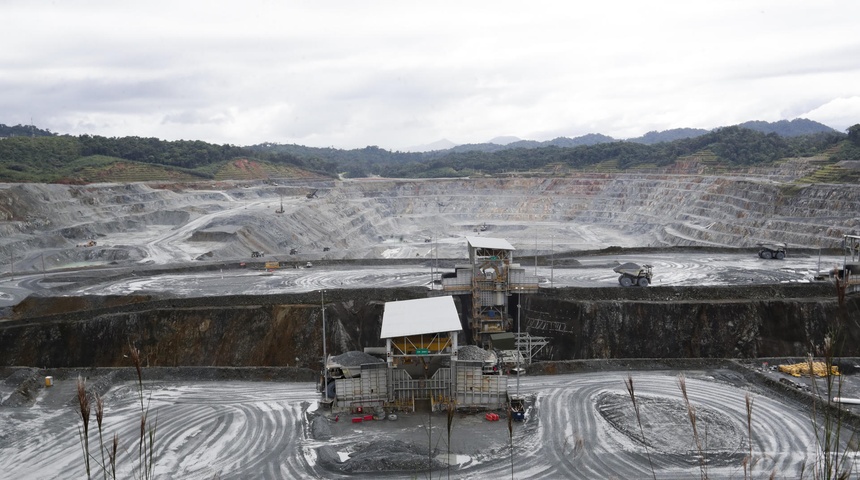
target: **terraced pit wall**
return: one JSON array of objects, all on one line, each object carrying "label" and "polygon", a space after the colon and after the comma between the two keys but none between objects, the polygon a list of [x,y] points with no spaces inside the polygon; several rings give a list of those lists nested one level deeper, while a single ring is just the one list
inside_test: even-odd
[{"label": "terraced pit wall", "polygon": [[[422,241],[431,238],[461,238],[472,233],[476,224],[489,224],[488,234],[508,239],[519,248],[535,244],[535,234],[554,236],[557,248],[570,250],[593,249],[612,245],[637,246],[710,246],[753,247],[760,242],[785,242],[791,248],[840,248],[843,235],[860,232],[860,189],[854,184],[817,183],[813,174],[824,165],[822,157],[788,159],[775,166],[714,174],[702,174],[715,166],[696,162],[682,162],[664,173],[579,173],[570,177],[488,178],[416,180],[296,181],[294,185],[218,185],[205,182],[192,189],[189,185],[105,184],[81,186],[34,184],[0,185],[0,258],[13,259],[18,271],[36,272],[82,264],[117,262],[135,266],[149,255],[139,244],[127,244],[130,234],[146,240],[155,231],[183,227],[205,215],[220,214],[192,229],[176,247],[199,260],[232,261],[249,259],[250,251],[282,252],[285,259],[381,258],[390,245],[379,243],[387,239],[402,239],[424,257],[431,249]],[[570,223],[598,230],[594,236],[568,238],[562,225]],[[274,222],[272,210],[287,197],[289,209]],[[443,255],[461,256],[466,252],[460,243]],[[213,243],[203,257],[196,252],[200,243]],[[75,248],[91,239],[99,239],[95,248]],[[308,189],[320,189],[320,198],[307,200]],[[0,273],[12,271],[12,262],[0,262]],[[257,209],[234,208],[247,203],[269,206]],[[545,230],[533,232],[522,225],[539,226]],[[292,248],[305,257],[287,257]],[[550,245],[540,247],[547,254]]]},{"label": "terraced pit wall", "polygon": [[[521,300],[521,330],[553,338],[545,353],[553,360],[627,358],[743,358],[763,356],[803,356],[817,351],[835,320],[846,320],[842,356],[860,356],[860,296],[849,296],[841,312],[832,284],[801,284],[776,286],[624,289],[612,288],[550,290],[512,300]],[[0,366],[67,367],[128,367],[128,345],[140,347],[147,366],[292,366],[317,369],[322,355],[322,314],[320,293],[181,299],[126,298],[126,304],[116,297],[54,298],[37,298],[39,317],[29,317],[20,308],[16,318],[0,323]],[[332,354],[384,344],[379,338],[384,302],[426,297],[426,289],[332,290],[325,295],[327,348]],[[71,309],[46,316],[53,303],[55,310]]]}]

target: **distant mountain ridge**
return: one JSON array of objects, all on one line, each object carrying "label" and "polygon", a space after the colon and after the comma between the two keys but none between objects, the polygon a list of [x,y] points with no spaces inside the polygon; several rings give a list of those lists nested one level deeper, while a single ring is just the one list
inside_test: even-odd
[{"label": "distant mountain ridge", "polygon": [[[549,146],[570,147],[622,141],[612,137],[600,134],[590,133],[576,138],[560,137],[547,141],[521,140],[511,136],[497,137],[486,143],[472,144],[454,144],[447,140],[452,146],[445,148],[433,148],[432,151],[442,151],[449,153],[473,151],[488,152],[493,152],[515,148],[537,148]],[[774,133],[783,137],[790,137],[818,133],[838,133],[838,131],[826,125],[807,119],[800,118],[792,120],[781,120],[776,122],[756,121],[750,121],[742,123],[735,126],[768,134]],[[669,142],[682,139],[694,138],[725,127],[719,127],[712,130],[693,128],[679,128],[662,131],[651,131],[639,137],[629,138],[624,141],[650,145],[663,142]],[[407,150],[414,152],[427,152],[432,150],[422,150],[418,147],[414,147]],[[438,145],[434,144],[429,145],[441,146],[441,140]]]},{"label": "distant mountain ridge", "polygon": [[[217,145],[199,141],[166,141],[155,138],[57,135],[31,126],[12,126],[11,136],[0,138],[0,181],[13,183],[30,182],[89,183],[114,178],[124,181],[145,181],[187,178],[207,179],[296,177],[355,178],[374,176],[397,178],[461,177],[525,171],[572,170],[624,171],[633,168],[653,169],[667,167],[680,158],[704,151],[723,167],[730,168],[769,164],[781,158],[810,156],[824,154],[831,161],[860,159],[860,142],[848,142],[849,136],[823,125],[805,120],[788,122],[749,122],[747,128],[737,125],[706,131],[695,129],[677,129],[661,132],[650,132],[637,139],[619,140],[600,134],[590,134],[575,138],[560,137],[544,142],[503,138],[507,145],[491,143],[456,146],[450,149],[425,152],[390,151],[374,146],[348,150],[267,143],[249,146]],[[834,171],[825,173],[828,180],[834,178]]]},{"label": "distant mountain ridge", "polygon": [[799,118],[792,120],[781,120],[776,122],[754,121],[745,122],[738,125],[740,127],[758,131],[765,133],[775,133],[781,136],[790,137],[817,133],[826,132],[838,132],[835,129],[817,122],[811,120]]},{"label": "distant mountain ridge", "polygon": [[709,130],[692,128],[678,128],[657,132],[659,131],[652,131],[647,133],[640,137],[628,139],[628,141],[650,145],[663,142],[669,142],[682,139],[693,138],[709,133]]},{"label": "distant mountain ridge", "polygon": [[435,150],[434,153],[457,153],[474,151],[483,152],[494,152],[513,149],[531,149],[552,146],[564,148],[593,145],[618,141],[612,137],[600,134],[591,133],[578,137],[572,138],[564,137],[560,137],[547,141],[519,140],[504,144],[500,144],[491,142],[476,144],[466,144],[456,145],[450,148],[442,150]]}]

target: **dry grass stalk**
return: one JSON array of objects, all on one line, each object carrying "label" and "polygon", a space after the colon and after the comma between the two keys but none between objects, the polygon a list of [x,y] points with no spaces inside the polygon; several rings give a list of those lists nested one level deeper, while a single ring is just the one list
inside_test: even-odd
[{"label": "dry grass stalk", "polygon": [[[747,422],[748,436],[749,452],[747,457],[743,461],[744,466],[745,478],[752,478],[752,474],[754,463],[752,452],[752,410],[754,401],[749,392],[748,391],[745,395],[746,418]],[[749,469],[747,473],[747,465]]]},{"label": "dry grass stalk", "polygon": [[690,423],[692,427],[693,435],[694,440],[698,454],[701,477],[703,480],[708,478],[707,471],[705,465],[705,455],[701,439],[698,432],[696,411],[689,399],[686,386],[686,380],[683,374],[680,374],[678,380],[678,384],[682,394],[686,407]]},{"label": "dry grass stalk", "polygon": [[143,398],[142,371],[142,366],[140,356],[140,352],[137,348],[130,344],[129,345],[129,356],[131,359],[132,363],[136,370],[138,381],[138,391],[140,404],[142,409],[144,409]]},{"label": "dry grass stalk", "polygon": [[148,438],[149,442],[148,451],[148,455],[146,469],[146,478],[150,479],[154,478],[154,465],[155,461],[154,454],[155,451],[154,446],[157,423],[157,416],[156,420],[151,427],[148,432]]},{"label": "dry grass stalk", "polygon": [[[816,460],[813,475],[815,479],[849,479],[851,471],[851,464],[848,458],[849,449],[843,449],[841,435],[843,426],[842,409],[833,403],[833,397],[841,396],[842,377],[833,375],[833,363],[834,353],[832,336],[827,335],[824,340],[822,353],[826,363],[825,392],[820,392],[816,381],[810,375],[814,398],[812,405],[812,421],[818,447]],[[819,423],[818,401],[822,400],[824,396],[821,414],[823,421]],[[813,361],[813,355],[807,355],[807,362],[811,365]],[[837,330],[831,333],[838,333]],[[856,431],[852,436],[854,438]]]},{"label": "dry grass stalk", "polygon": [[104,445],[103,434],[104,404],[102,397],[98,394],[95,395],[96,405],[96,417],[99,436],[99,443],[100,447],[99,449],[101,456],[101,465],[103,473],[103,477],[107,479],[107,471],[105,461],[105,449]]},{"label": "dry grass stalk", "polygon": [[85,465],[87,478],[91,478],[88,431],[90,418],[90,413],[91,409],[89,399],[86,390],[86,382],[80,375],[77,379],[77,397],[79,409],[79,413],[82,423],[82,427],[79,427],[79,434],[85,461]]},{"label": "dry grass stalk", "polygon": [[449,401],[447,405],[447,429],[448,443],[447,441],[448,465],[447,470],[448,478],[450,478],[450,474],[451,464],[450,460],[451,450],[451,435],[455,410],[455,406],[454,402]]},{"label": "dry grass stalk", "polygon": [[652,477],[656,480],[656,475],[647,442],[645,437],[644,430],[641,420],[641,416],[639,406],[636,399],[632,375],[628,374],[625,384],[632,403],[633,405],[642,440],[645,447],[650,469],[651,469]]},{"label": "dry grass stalk", "polygon": [[101,431],[104,415],[104,403],[102,397],[98,394],[95,395],[96,405],[96,415],[97,425],[100,431]]},{"label": "dry grass stalk", "polygon": [[118,446],[119,442],[118,436],[115,432],[109,453],[109,459],[110,461],[112,478],[116,480],[116,463]]},{"label": "dry grass stalk", "polygon": [[[116,466],[119,443],[118,434],[114,434],[111,445],[104,445],[104,429],[105,407],[103,398],[95,393],[95,417],[98,429],[101,461],[89,452],[89,428],[92,408],[91,399],[86,389],[86,382],[80,375],[77,379],[77,389],[78,411],[82,424],[79,428],[79,433],[88,479],[92,474],[91,459],[102,468],[103,479],[111,478],[116,479]],[[130,356],[137,373],[138,383],[138,395],[141,409],[138,456],[139,468],[136,475],[140,478],[152,479],[154,475],[155,452],[154,444],[157,427],[157,420],[150,425],[148,421],[148,403],[144,403],[141,356],[138,349],[129,344]]]},{"label": "dry grass stalk", "polygon": [[143,451],[144,451],[146,436],[146,411],[143,411],[140,416],[139,433],[139,459],[142,459],[144,454]]},{"label": "dry grass stalk", "polygon": [[142,478],[149,479],[153,478],[154,459],[154,443],[157,426],[157,420],[151,424],[148,423],[148,406],[142,410],[140,420],[139,456],[140,476]]},{"label": "dry grass stalk", "polygon": [[[95,417],[98,430],[100,460],[89,452],[89,426],[92,407],[90,396],[86,390],[86,381],[78,376],[77,383],[77,396],[80,416],[82,421],[82,426],[79,430],[87,474],[87,478],[91,478],[92,470],[91,459],[102,469],[102,476],[106,480],[110,472],[110,478],[116,479],[116,453],[118,446],[118,437],[114,434],[114,442],[112,450],[105,446],[103,435],[104,418],[105,410],[103,398],[98,394],[94,394],[95,404]],[[107,452],[110,464],[106,463],[105,453]]]},{"label": "dry grass stalk", "polygon": [[138,394],[141,411],[138,450],[138,454],[139,474],[141,478],[149,479],[153,478],[154,458],[154,443],[157,421],[148,426],[148,417],[149,405],[144,403],[144,389],[142,379],[142,365],[140,351],[129,343],[129,356],[136,371],[138,382]]},{"label": "dry grass stalk", "polygon": [[509,434],[510,457],[511,465],[511,478],[514,479],[514,465],[513,444],[512,425],[512,421],[513,413],[510,404],[507,407],[507,423]]}]

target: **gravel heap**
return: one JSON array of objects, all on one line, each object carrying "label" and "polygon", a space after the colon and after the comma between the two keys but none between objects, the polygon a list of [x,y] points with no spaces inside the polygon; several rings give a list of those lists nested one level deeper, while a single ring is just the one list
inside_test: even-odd
[{"label": "gravel heap", "polygon": [[363,352],[359,351],[349,351],[339,355],[331,357],[331,362],[346,366],[356,366],[366,364],[378,363],[383,362],[383,360]]},{"label": "gravel heap", "polygon": [[458,360],[473,361],[483,361],[488,360],[492,357],[492,352],[483,349],[477,346],[469,345],[458,348]]},{"label": "gravel heap", "polygon": [[400,472],[425,472],[429,469],[438,470],[447,466],[435,459],[429,460],[427,447],[420,447],[414,444],[395,440],[385,440],[376,442],[358,445],[346,461],[339,462],[332,447],[323,447],[318,450],[320,463],[328,468],[345,473]]},{"label": "gravel heap", "polygon": [[311,428],[310,430],[312,438],[316,440],[329,440],[332,436],[332,432],[330,423],[328,419],[322,416],[318,416],[311,420]]}]

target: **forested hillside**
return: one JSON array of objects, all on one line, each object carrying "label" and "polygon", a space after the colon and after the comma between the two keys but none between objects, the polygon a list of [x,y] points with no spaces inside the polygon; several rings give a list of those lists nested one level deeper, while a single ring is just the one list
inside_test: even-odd
[{"label": "forested hillside", "polygon": [[21,125],[9,126],[0,124],[0,138],[20,136],[32,137],[39,136],[51,136],[55,134],[47,130],[40,129],[30,125]]},{"label": "forested hillside", "polygon": [[[310,175],[359,177],[372,176],[417,178],[489,175],[516,172],[542,173],[585,170],[618,171],[663,168],[690,156],[707,157],[710,163],[725,169],[761,166],[789,157],[824,156],[825,160],[860,160],[860,147],[853,142],[858,125],[849,130],[849,135],[832,132],[787,136],[735,126],[717,129],[694,137],[654,143],[641,143],[634,141],[609,141],[607,137],[591,135],[579,142],[572,138],[570,142],[553,141],[545,146],[534,146],[532,142],[513,142],[508,148],[492,150],[462,148],[424,153],[391,152],[374,146],[351,150],[284,145],[270,143],[246,147],[212,144],[200,141],[166,141],[154,138],[57,135],[31,127],[48,135],[14,136],[0,139],[0,182],[83,183],[109,181],[113,172],[125,172],[121,181],[177,179],[187,180],[225,178],[243,171],[243,178],[259,174],[264,178],[286,175]],[[253,164],[254,168],[240,168],[236,166]],[[18,132],[21,128],[0,126]]]},{"label": "forested hillside", "polygon": [[[136,181],[178,179],[217,179],[222,170],[237,170],[231,166],[237,161],[250,159],[267,167],[256,169],[262,172],[277,172],[288,166],[290,171],[303,170],[325,176],[335,176],[336,164],[317,157],[300,158],[285,152],[258,152],[246,147],[212,144],[200,141],[166,141],[154,138],[129,137],[113,138],[86,135],[76,136],[11,137],[0,140],[0,182],[86,183],[109,180],[109,171],[139,172],[140,176]],[[123,178],[124,182],[136,179]]]},{"label": "forested hillside", "polygon": [[826,153],[835,155],[843,151],[845,135],[837,133],[826,133],[789,137],[763,133],[739,127],[726,127],[697,137],[658,143],[652,145],[623,141],[571,147],[514,148],[492,152],[476,151],[456,152],[430,158],[407,157],[403,155],[354,158],[348,163],[341,164],[343,170],[354,176],[378,175],[389,177],[445,177],[516,172],[556,171],[560,168],[571,170],[598,169],[623,170],[666,167],[682,158],[701,153],[725,168],[734,168],[769,164],[782,158],[811,156]]}]

